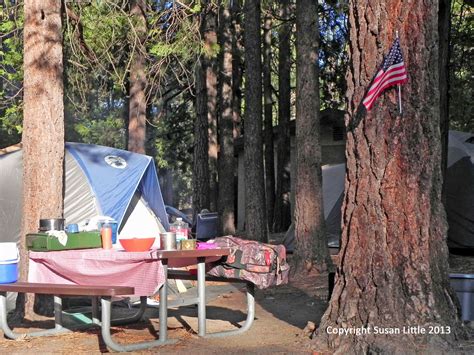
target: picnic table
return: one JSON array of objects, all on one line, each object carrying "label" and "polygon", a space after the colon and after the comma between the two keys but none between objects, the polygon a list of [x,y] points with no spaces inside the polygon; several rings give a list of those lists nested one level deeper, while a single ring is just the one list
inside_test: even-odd
[{"label": "picnic table", "polygon": [[[57,251],[41,252],[29,251],[29,283],[67,284],[97,287],[102,285],[111,285],[133,287],[134,295],[141,297],[141,308],[139,313],[128,320],[135,321],[140,319],[146,305],[146,297],[155,293],[159,289],[160,300],[159,309],[159,340],[123,345],[115,342],[110,335],[111,314],[102,314],[102,335],[107,346],[111,349],[117,351],[132,351],[175,342],[167,337],[168,286],[168,267],[178,268],[186,266],[197,265],[198,296],[195,301],[198,306],[198,336],[221,336],[237,334],[247,330],[253,321],[254,315],[254,307],[253,288],[249,287],[247,291],[247,298],[248,306],[247,319],[243,327],[237,330],[206,334],[206,317],[205,288],[206,278],[205,267],[206,263],[214,262],[231,253],[229,248],[218,249],[168,251],[153,249],[146,252],[128,252],[116,249],[109,250],[99,249],[92,249]],[[102,312],[111,312],[111,297],[101,297]],[[180,278],[175,274],[172,278]]]},{"label": "picnic table", "polygon": [[[168,298],[168,266],[177,267],[197,265],[198,296],[194,301],[198,306],[198,335],[204,337],[217,337],[240,334],[248,330],[253,322],[255,311],[254,291],[253,284],[247,281],[215,278],[221,281],[232,281],[245,282],[247,286],[247,319],[240,329],[206,334],[206,274],[205,267],[206,263],[217,261],[223,257],[230,254],[231,250],[226,248],[219,249],[168,251],[154,249],[146,252],[127,252],[120,250],[108,250],[98,249],[40,252],[29,251],[29,282],[20,282],[0,285],[0,323],[5,335],[10,338],[16,339],[24,335],[13,331],[8,327],[6,313],[6,292],[26,292],[48,294],[55,294],[55,329],[33,332],[27,335],[35,336],[52,335],[67,331],[62,324],[62,295],[88,295],[93,297],[92,309],[93,313],[92,325],[101,325],[102,337],[108,348],[117,351],[133,351],[176,342],[167,338]],[[129,344],[118,344],[112,338],[110,330],[111,322],[111,296],[131,293],[141,296],[141,307],[139,312],[132,317],[116,320],[121,324],[138,321],[143,314],[146,304],[146,297],[154,292],[158,287],[160,295],[159,316],[159,340]],[[188,279],[193,276],[187,273],[181,276],[176,272],[169,277]],[[99,296],[101,304],[101,316],[99,321],[98,312],[98,300]]]}]

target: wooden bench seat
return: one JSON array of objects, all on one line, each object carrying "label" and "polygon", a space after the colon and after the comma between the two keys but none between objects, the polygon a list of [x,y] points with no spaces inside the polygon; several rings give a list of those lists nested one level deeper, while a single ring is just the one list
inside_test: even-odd
[{"label": "wooden bench seat", "polygon": [[130,295],[134,293],[134,288],[126,286],[95,286],[63,284],[38,283],[22,282],[15,282],[17,283],[4,284],[0,284],[0,292],[13,292],[28,293],[41,294],[79,296],[115,296]]}]

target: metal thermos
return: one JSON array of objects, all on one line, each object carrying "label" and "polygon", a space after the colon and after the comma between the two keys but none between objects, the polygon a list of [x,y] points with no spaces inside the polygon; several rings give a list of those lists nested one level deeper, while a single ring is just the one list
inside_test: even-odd
[{"label": "metal thermos", "polygon": [[176,233],[172,232],[167,232],[165,233],[160,233],[160,249],[163,250],[176,250]]}]

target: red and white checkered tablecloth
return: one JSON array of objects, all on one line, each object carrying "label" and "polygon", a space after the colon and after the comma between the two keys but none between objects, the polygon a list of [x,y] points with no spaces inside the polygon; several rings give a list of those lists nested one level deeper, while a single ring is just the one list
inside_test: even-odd
[{"label": "red and white checkered tablecloth", "polygon": [[29,251],[29,269],[28,278],[30,282],[49,283],[57,283],[91,285],[103,285],[126,286],[135,287],[135,296],[148,296],[154,294],[163,284],[165,280],[162,262],[152,255],[152,251],[142,252],[127,252],[115,249],[110,250],[98,249],[73,250],[40,252]]}]

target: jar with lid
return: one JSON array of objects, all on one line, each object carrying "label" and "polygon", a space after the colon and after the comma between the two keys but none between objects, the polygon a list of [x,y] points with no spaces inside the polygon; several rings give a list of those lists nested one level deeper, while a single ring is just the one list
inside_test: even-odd
[{"label": "jar with lid", "polygon": [[170,232],[174,232],[176,234],[176,238],[177,246],[180,246],[182,240],[188,239],[188,223],[184,222],[181,218],[177,217],[175,222],[170,225]]}]

